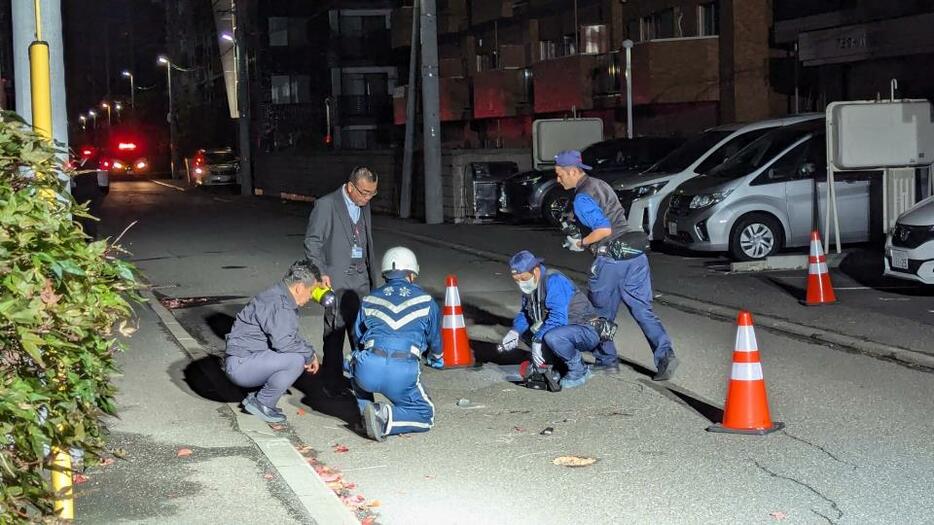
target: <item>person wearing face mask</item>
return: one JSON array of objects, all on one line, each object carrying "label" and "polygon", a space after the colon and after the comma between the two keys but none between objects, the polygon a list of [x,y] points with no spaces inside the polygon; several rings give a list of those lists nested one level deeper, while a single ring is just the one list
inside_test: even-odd
[{"label": "person wearing face mask", "polygon": [[514,350],[523,338],[531,342],[531,357],[535,367],[541,367],[549,360],[545,353],[546,348],[559,362],[560,368],[566,369],[560,382],[561,388],[573,388],[583,385],[592,375],[590,368],[583,363],[581,351],[592,351],[601,343],[601,336],[597,329],[605,320],[601,319],[585,294],[577,288],[571,280],[559,271],[546,269],[543,260],[525,249],[517,253],[511,258],[509,266],[513,279],[522,293],[521,307],[514,319],[512,329],[505,335],[499,348],[503,351]]},{"label": "person wearing face mask", "polygon": [[319,365],[315,350],[300,334],[297,309],[311,300],[313,290],[319,285],[320,273],[315,265],[306,260],[294,262],[283,280],[253,298],[238,314],[230,332],[226,338],[225,373],[234,384],[246,388],[263,387],[256,393],[251,392],[241,403],[246,411],[269,423],[281,423],[287,419],[277,406],[278,400],[303,372],[317,374]]},{"label": "person wearing face mask", "polygon": [[[440,308],[430,295],[414,283],[419,271],[417,259],[411,250],[401,246],[388,249],[382,260],[382,274],[387,282],[364,297],[354,326],[354,339],[359,342],[349,365],[352,381],[352,388],[357,400],[367,436],[376,441],[383,441],[387,435],[428,431],[434,424],[434,407],[420,380],[421,371],[420,360],[422,354],[427,352],[427,365],[437,369],[443,368]],[[390,403],[374,402],[374,393],[382,394]]]}]

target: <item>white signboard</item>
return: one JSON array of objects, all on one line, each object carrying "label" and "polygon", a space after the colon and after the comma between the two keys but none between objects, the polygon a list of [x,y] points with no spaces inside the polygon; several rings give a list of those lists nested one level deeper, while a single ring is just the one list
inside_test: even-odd
[{"label": "white signboard", "polygon": [[603,141],[603,121],[599,118],[581,118],[577,119],[541,119],[533,122],[533,164],[536,169],[554,164],[554,156],[561,151],[573,149],[581,150],[592,143]]},{"label": "white signboard", "polygon": [[828,155],[833,168],[838,171],[877,168],[923,166],[934,164],[934,120],[931,103],[926,100],[898,100],[894,101],[851,101],[830,103],[826,109],[828,132]]}]

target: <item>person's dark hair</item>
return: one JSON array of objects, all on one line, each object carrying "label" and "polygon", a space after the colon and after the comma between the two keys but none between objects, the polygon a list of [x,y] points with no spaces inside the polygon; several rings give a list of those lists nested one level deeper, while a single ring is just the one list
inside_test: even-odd
[{"label": "person's dark hair", "polygon": [[317,266],[306,259],[302,259],[295,262],[291,265],[287,273],[283,278],[283,282],[288,286],[292,285],[299,282],[309,286],[321,280],[320,270]]},{"label": "person's dark hair", "polygon": [[366,167],[361,166],[359,167],[355,167],[351,172],[348,179],[349,182],[354,183],[364,179],[372,183],[378,183],[378,175]]}]

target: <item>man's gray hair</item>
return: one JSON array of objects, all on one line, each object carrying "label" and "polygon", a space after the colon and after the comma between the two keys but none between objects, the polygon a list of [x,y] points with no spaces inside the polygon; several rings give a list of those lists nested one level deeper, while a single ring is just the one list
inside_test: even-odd
[{"label": "man's gray hair", "polygon": [[287,286],[300,282],[308,286],[312,285],[321,280],[320,270],[317,266],[306,259],[302,259],[295,262],[291,265],[286,275],[284,276],[283,281]]},{"label": "man's gray hair", "polygon": [[364,179],[372,183],[378,183],[378,175],[366,167],[361,166],[359,167],[355,167],[351,172],[348,179],[349,182],[354,183]]}]

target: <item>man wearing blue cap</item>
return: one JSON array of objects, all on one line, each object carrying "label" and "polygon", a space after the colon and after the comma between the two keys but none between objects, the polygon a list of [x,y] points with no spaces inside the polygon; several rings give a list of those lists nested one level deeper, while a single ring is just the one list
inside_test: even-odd
[{"label": "man wearing blue cap", "polygon": [[583,292],[579,291],[568,277],[555,270],[547,270],[543,264],[543,259],[536,257],[529,251],[523,250],[512,256],[509,265],[512,277],[522,292],[521,308],[514,319],[512,328],[503,339],[500,348],[505,351],[516,349],[520,339],[530,331],[532,360],[536,367],[542,367],[546,361],[543,352],[543,346],[548,348],[567,369],[560,382],[561,388],[574,388],[582,385],[593,375],[589,367],[585,366],[581,356],[581,351],[593,351],[600,343],[600,336],[592,323],[602,322],[590,301]]},{"label": "man wearing blue cap", "polygon": [[[657,372],[652,379],[659,381],[670,379],[678,364],[668,334],[652,308],[653,297],[648,259],[644,252],[647,245],[647,238],[642,231],[629,231],[624,212],[614,191],[605,181],[590,177],[584,171],[592,168],[583,163],[580,152],[572,150],[562,152],[555,156],[558,183],[567,190],[574,189],[573,209],[575,217],[582,228],[583,238],[568,237],[564,245],[573,251],[590,250],[595,256],[589,281],[589,297],[599,313],[610,320],[615,320],[620,302],[625,303],[634,319],[640,327],[651,347]],[[595,368],[612,374],[619,371],[618,354],[613,340],[602,343],[595,355],[596,361]]]}]

